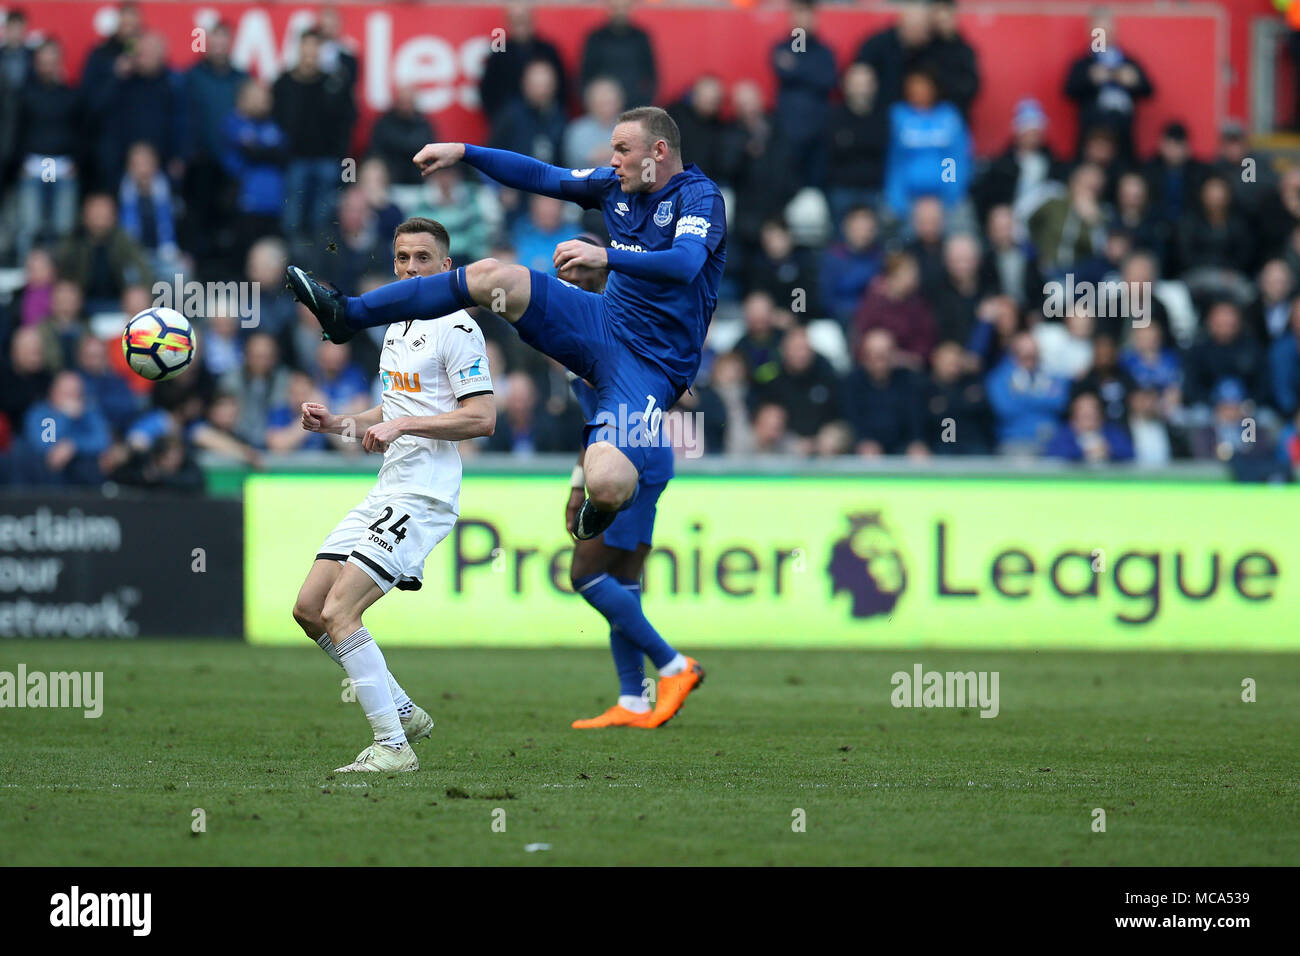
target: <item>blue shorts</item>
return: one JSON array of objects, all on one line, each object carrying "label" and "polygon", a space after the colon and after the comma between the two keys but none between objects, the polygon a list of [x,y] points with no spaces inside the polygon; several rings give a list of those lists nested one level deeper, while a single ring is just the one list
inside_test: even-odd
[{"label": "blue shorts", "polygon": [[564,365],[571,371],[592,383],[597,393],[597,412],[584,429],[584,447],[596,441],[610,441],[632,461],[639,475],[644,471],[649,451],[660,447],[662,416],[675,404],[686,385],[672,381],[664,369],[637,354],[615,334],[606,312],[607,301],[599,294],[587,292],[563,280],[533,270],[531,274],[531,295],[529,307],[515,325],[522,341]]},{"label": "blue shorts", "polygon": [[667,481],[654,483],[639,482],[637,497],[627,508],[620,512],[612,523],[603,533],[604,543],[609,547],[633,552],[640,544],[652,544],[654,523],[656,518],[657,502],[667,485]]}]

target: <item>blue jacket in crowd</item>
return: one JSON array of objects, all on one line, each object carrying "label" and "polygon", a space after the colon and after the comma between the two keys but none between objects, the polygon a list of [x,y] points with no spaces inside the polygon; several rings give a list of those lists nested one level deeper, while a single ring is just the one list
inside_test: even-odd
[{"label": "blue jacket in crowd", "polygon": [[1067,404],[1069,396],[1068,381],[1040,371],[1031,373],[1018,365],[1012,358],[1006,357],[988,375],[986,385],[989,402],[997,417],[997,436],[999,441],[1045,441],[1055,430],[1060,416]]},{"label": "blue jacket in crowd", "polygon": [[926,111],[919,110],[900,101],[890,108],[890,138],[886,156],[885,179],[885,198],[895,216],[906,221],[914,199],[926,196],[938,196],[949,209],[964,199],[969,189],[973,171],[972,146],[968,131],[959,111],[951,103],[941,102]]},{"label": "blue jacket in crowd", "polygon": [[214,158],[220,156],[225,146],[223,134],[226,118],[235,111],[238,90],[249,76],[242,71],[231,67],[217,72],[208,61],[201,61],[185,74],[185,84],[191,120],[189,145],[191,153],[200,153]]},{"label": "blue jacket in crowd", "polygon": [[222,164],[231,177],[239,183],[238,203],[240,212],[265,215],[280,215],[285,200],[284,165],[287,159],[287,141],[281,128],[270,118],[256,120],[233,111],[224,121],[225,146],[222,156]]}]

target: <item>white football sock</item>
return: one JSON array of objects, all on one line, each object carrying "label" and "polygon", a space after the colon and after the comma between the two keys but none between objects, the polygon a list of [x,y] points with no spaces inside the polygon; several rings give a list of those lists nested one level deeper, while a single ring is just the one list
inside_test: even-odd
[{"label": "white football sock", "polygon": [[678,652],[674,658],[663,667],[658,669],[658,673],[660,677],[671,677],[679,674],[687,668],[687,660],[685,656]]},{"label": "white football sock", "polygon": [[317,643],[326,654],[337,664],[342,665],[337,650],[334,646],[332,641],[327,633],[322,633],[319,637],[315,639]]},{"label": "white football sock", "polygon": [[[389,671],[387,674],[387,682],[396,707],[401,718],[408,717],[414,708],[414,704],[411,699]],[[338,653],[328,635],[323,633],[315,642],[337,663],[342,666]]]},{"label": "white football sock", "polygon": [[362,627],[336,646],[340,662],[350,678],[360,703],[373,730],[375,742],[400,749],[406,742],[395,703],[388,684],[386,663],[381,651],[366,628]]},{"label": "white football sock", "polygon": [[629,711],[636,713],[648,713],[651,709],[649,703],[644,697],[637,695],[621,695],[618,699],[618,705]]}]

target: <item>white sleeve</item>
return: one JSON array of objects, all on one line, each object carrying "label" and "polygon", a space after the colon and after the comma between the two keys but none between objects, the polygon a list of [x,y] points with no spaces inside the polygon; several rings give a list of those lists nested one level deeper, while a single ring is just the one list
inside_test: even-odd
[{"label": "white sleeve", "polygon": [[477,324],[467,318],[456,317],[445,326],[442,337],[442,358],[453,393],[457,399],[464,399],[477,394],[492,393],[493,389],[484,338]]}]

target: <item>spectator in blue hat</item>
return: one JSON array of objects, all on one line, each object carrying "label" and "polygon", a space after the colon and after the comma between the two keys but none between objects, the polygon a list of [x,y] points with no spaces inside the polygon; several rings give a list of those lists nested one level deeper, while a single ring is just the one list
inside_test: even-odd
[{"label": "spectator in blue hat", "polygon": [[1294,478],[1286,450],[1280,447],[1275,434],[1256,418],[1256,410],[1244,385],[1235,379],[1226,379],[1215,388],[1213,423],[1191,431],[1191,440],[1194,453],[1199,457],[1215,458],[1228,464],[1231,475],[1236,481],[1271,482],[1287,482]]},{"label": "spectator in blue hat", "polygon": [[1063,180],[1065,174],[1062,165],[1046,144],[1045,135],[1048,123],[1047,116],[1037,99],[1025,98],[1016,103],[1012,123],[1012,138],[1006,149],[994,159],[976,181],[972,193],[981,222],[986,220],[991,209],[999,205],[1024,208],[1031,203],[1034,195],[1040,193],[1048,183]]}]

